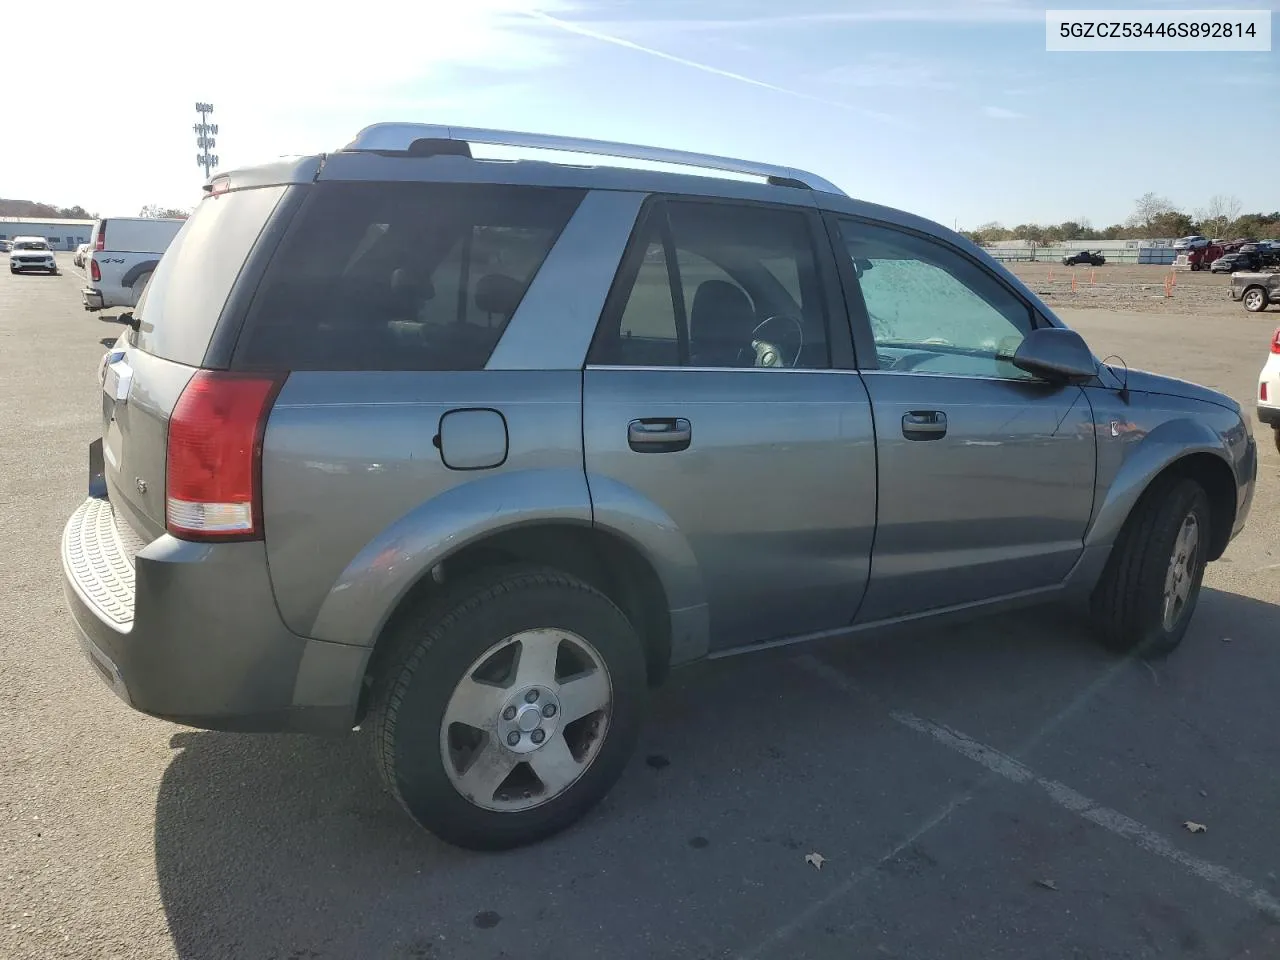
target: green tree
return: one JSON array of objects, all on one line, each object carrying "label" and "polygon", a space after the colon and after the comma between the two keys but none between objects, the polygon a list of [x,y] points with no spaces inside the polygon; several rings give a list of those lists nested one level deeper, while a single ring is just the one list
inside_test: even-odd
[{"label": "green tree", "polygon": [[146,218],[169,218],[186,219],[190,214],[189,210],[178,208],[168,208],[157,205],[146,205],[140,211],[139,216]]}]

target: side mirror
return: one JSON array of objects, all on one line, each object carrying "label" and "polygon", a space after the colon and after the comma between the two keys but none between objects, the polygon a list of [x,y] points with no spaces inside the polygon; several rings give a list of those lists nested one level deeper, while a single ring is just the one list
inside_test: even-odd
[{"label": "side mirror", "polygon": [[1067,328],[1042,327],[1034,330],[1024,338],[1011,359],[1013,365],[1046,381],[1064,383],[1082,382],[1095,376],[1097,372],[1097,361],[1082,337],[1076,332]]}]

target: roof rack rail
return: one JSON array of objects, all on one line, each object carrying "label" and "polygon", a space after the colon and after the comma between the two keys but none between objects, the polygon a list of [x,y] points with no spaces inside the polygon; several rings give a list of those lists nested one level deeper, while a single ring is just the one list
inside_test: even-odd
[{"label": "roof rack rail", "polygon": [[378,123],[363,128],[344,149],[348,151],[406,152],[416,140],[454,141],[605,156],[694,167],[761,177],[771,181],[801,186],[808,189],[844,196],[845,192],[820,176],[799,169],[765,163],[663,148],[599,140],[489,129],[410,123]]}]

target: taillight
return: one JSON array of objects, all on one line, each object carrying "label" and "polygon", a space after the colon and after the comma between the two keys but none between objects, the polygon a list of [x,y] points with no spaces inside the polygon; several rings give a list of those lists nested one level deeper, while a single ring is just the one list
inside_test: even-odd
[{"label": "taillight", "polygon": [[90,258],[90,275],[93,282],[101,282],[101,270],[96,260]]},{"label": "taillight", "polygon": [[1262,381],[1259,385],[1259,401],[1264,403],[1269,402],[1268,397],[1268,385],[1266,381]]},{"label": "taillight", "polygon": [[166,500],[166,529],[175,536],[187,540],[260,539],[263,534],[261,494],[261,459],[263,436],[270,408],[285,378],[210,371],[198,371],[183,391],[169,420],[167,447]]},{"label": "taillight", "polygon": [[95,243],[95,250],[100,251],[105,250],[105,243],[106,221],[102,221],[99,226],[98,233]]},{"label": "taillight", "polygon": [[1277,328],[1273,337],[1273,340],[1271,344],[1271,354],[1280,354],[1280,328]]}]

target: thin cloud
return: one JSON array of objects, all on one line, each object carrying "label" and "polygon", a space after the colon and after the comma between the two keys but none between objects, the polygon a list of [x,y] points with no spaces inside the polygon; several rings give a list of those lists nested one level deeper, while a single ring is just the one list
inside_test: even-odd
[{"label": "thin cloud", "polygon": [[541,11],[526,11],[525,15],[560,30],[657,58],[691,69],[784,95],[856,113],[896,127],[910,129],[915,127],[900,117],[809,94],[679,56],[590,28],[581,24],[560,19]]},{"label": "thin cloud", "polygon": [[919,5],[902,7],[887,5],[863,9],[800,13],[756,17],[612,21],[609,26],[621,32],[675,33],[689,31],[721,31],[751,29],[773,30],[796,27],[833,26],[844,24],[895,23],[983,24],[1000,23],[1043,23],[1045,18],[1044,6],[1029,6],[1015,2],[974,2],[965,2]]},{"label": "thin cloud", "polygon": [[984,106],[982,111],[984,115],[990,118],[1001,120],[1017,120],[1026,119],[1027,115],[1007,108],[996,106]]},{"label": "thin cloud", "polygon": [[865,62],[836,66],[815,76],[818,81],[846,87],[950,90],[956,88],[957,84],[945,76],[943,70],[933,60],[919,60],[889,55],[874,55]]}]

